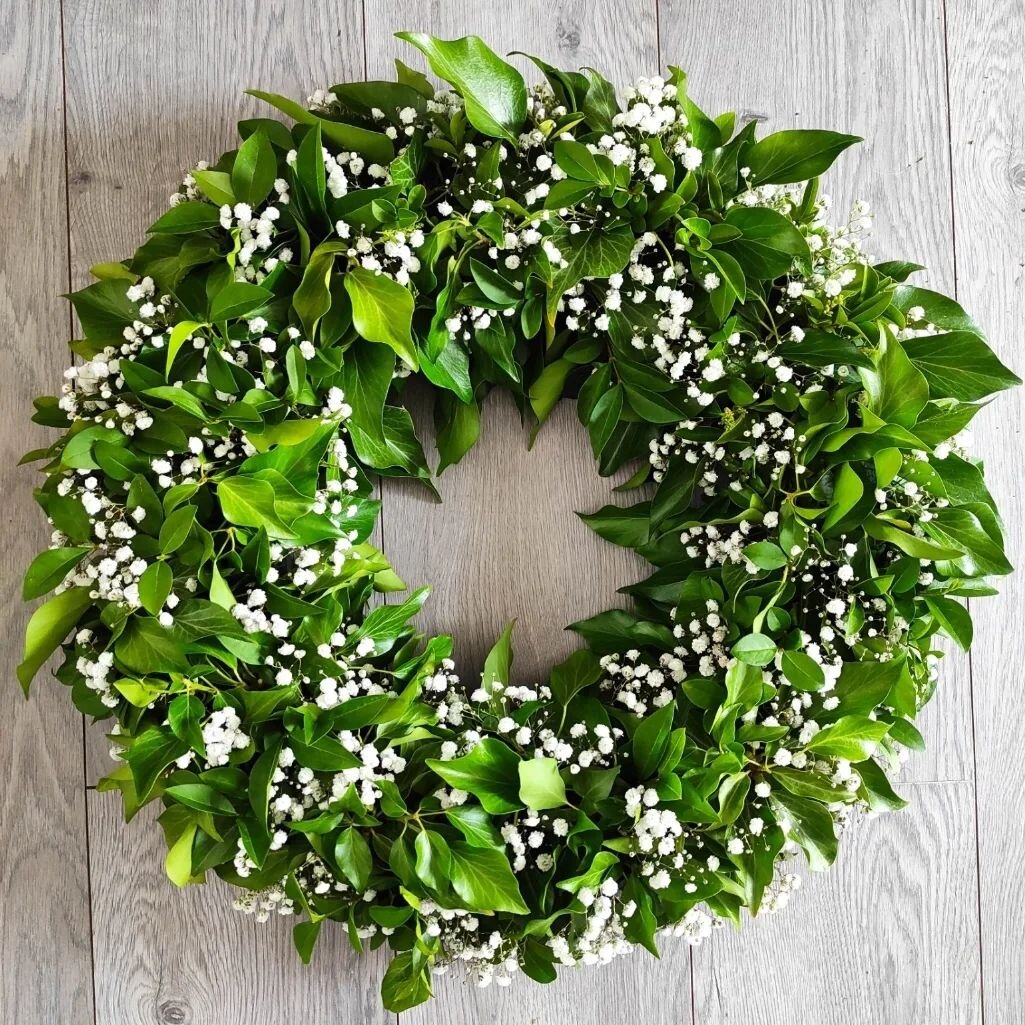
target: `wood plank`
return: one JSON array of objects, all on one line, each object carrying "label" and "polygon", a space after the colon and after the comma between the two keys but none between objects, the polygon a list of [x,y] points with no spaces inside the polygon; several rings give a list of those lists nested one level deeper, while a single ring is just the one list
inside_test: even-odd
[{"label": "wood plank", "polygon": [[696,1016],[697,1025],[774,1025],[804,1021],[822,1025],[917,1025],[923,1023],[974,1025],[981,1022],[977,921],[975,901],[975,846],[972,784],[967,782],[915,785],[908,810],[853,824],[843,841],[839,863],[820,877],[804,873],[804,884],[782,912],[746,922],[739,933],[723,930],[694,951]]},{"label": "wood plank", "polygon": [[[661,63],[678,64],[688,71],[692,96],[711,114],[734,109],[741,118],[765,120],[765,132],[787,128],[826,128],[861,135],[866,141],[843,154],[826,179],[823,190],[832,196],[836,223],[844,223],[852,199],[868,200],[875,220],[871,250],[878,259],[906,258],[927,265],[929,271],[915,276],[917,283],[944,291],[954,288],[941,0],[840,0],[826,5],[813,0],[710,0],[695,4],[681,0],[660,0]],[[971,732],[971,694],[968,661],[964,655],[952,655],[943,662],[937,694],[920,721],[929,748],[907,765],[906,778],[923,781],[971,779],[973,763]]]},{"label": "wood plank", "polygon": [[209,884],[177,890],[162,872],[166,848],[152,808],[126,827],[121,818],[120,799],[114,794],[90,792],[88,796],[94,893],[97,1024],[104,1025],[324,1025],[349,1022],[383,1025],[395,1019],[381,1008],[377,987],[386,962],[379,954],[354,955],[341,925],[325,927],[310,967],[301,964],[292,946],[290,928],[295,919],[275,917],[264,924],[231,908],[234,890],[212,877]]},{"label": "wood plank", "polygon": [[[1025,692],[1014,682],[1025,653],[1021,624],[1025,611],[1025,581],[1020,570],[1025,554],[1021,425],[1025,411],[1025,396],[1020,389],[1002,396],[972,424],[973,450],[986,460],[988,482],[1002,512],[1008,535],[1008,555],[1020,572],[999,582],[1001,597],[971,602],[976,620],[976,639],[972,657],[976,752],[976,771],[984,1005],[986,1025],[1011,1025],[1021,1020],[1025,954],[1020,939],[1025,927],[1025,882],[1015,862],[1025,840],[1021,816],[1007,804],[1025,783],[1025,767],[1020,756],[1021,723],[1025,717]],[[947,4],[958,298],[986,329],[992,346],[1020,375],[1023,370],[1020,342],[1025,303],[1022,291],[1025,247],[1025,151],[1022,147],[1025,89],[1020,60],[1025,42],[1025,10],[1010,0],[985,5],[957,0]]]},{"label": "wood plank", "polygon": [[49,442],[52,432],[29,425],[32,397],[57,389],[69,357],[65,346],[69,325],[67,309],[56,296],[67,289],[67,256],[60,6],[17,0],[5,7],[3,53],[0,63],[0,179],[3,183],[5,244],[0,249],[0,370],[4,383],[0,399],[0,463],[5,496],[0,561],[3,592],[13,604],[2,626],[3,687],[0,691],[0,769],[5,782],[0,809],[0,1021],[78,1025],[93,1021],[92,978],[81,721],[63,687],[41,672],[31,701],[26,703],[14,678],[29,610],[16,601],[28,558],[46,546],[50,532],[29,491],[38,482],[33,469],[13,469],[23,452]]},{"label": "wood plank", "polygon": [[[87,283],[89,265],[129,255],[143,241],[146,227],[167,207],[167,199],[184,172],[203,159],[213,159],[238,142],[234,124],[241,118],[276,115],[272,108],[243,93],[252,86],[301,98],[333,82],[363,76],[362,12],[359,0],[327,5],[314,0],[237,5],[213,4],[201,0],[163,1],[125,6],[113,0],[66,0],[66,19],[72,280],[77,288]],[[111,769],[102,727],[87,730],[89,783]]]}]

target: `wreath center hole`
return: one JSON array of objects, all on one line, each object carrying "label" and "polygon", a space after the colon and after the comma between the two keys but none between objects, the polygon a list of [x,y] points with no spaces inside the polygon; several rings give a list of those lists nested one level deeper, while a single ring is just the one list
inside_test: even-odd
[{"label": "wreath center hole", "polygon": [[[528,432],[510,395],[496,390],[483,403],[480,439],[461,461],[434,479],[442,500],[439,504],[421,484],[412,480],[384,479],[381,546],[409,588],[430,584],[433,590],[415,622],[423,632],[453,634],[457,669],[465,682],[476,683],[487,653],[508,622],[515,618],[513,683],[542,681],[551,667],[580,645],[575,634],[564,629],[571,623],[616,606],[627,606],[630,598],[616,593],[618,588],[644,578],[646,564],[631,551],[613,545],[594,534],[575,512],[593,512],[607,503],[628,504],[640,500],[637,494],[614,495],[612,488],[630,473],[600,478],[584,428],[577,421],[574,401],[563,400],[541,429],[532,449],[527,450]],[[430,398],[411,389],[407,402],[432,467],[437,463]]]}]

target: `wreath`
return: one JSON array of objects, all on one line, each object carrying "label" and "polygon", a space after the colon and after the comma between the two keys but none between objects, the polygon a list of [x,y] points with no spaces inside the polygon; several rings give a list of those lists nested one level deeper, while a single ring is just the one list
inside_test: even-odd
[{"label": "wreath", "polygon": [[[242,120],[239,148],[190,172],[131,260],[93,267],[96,282],[70,296],[82,328],[60,397],[38,399],[36,421],[63,431],[55,443],[26,457],[45,461],[37,497],[53,528],[52,544],[28,568],[24,598],[54,594],[32,615],[19,676],[24,687],[56,649],[64,656],[56,673],[84,714],[108,721],[118,766],[99,787],[121,791],[127,817],[159,800],[169,878],[181,887],[213,873],[242,890],[236,906],[259,917],[295,913],[294,944],[307,961],[325,920],[343,922],[353,945],[394,951],[382,988],[385,1006],[401,1011],[430,997],[432,972],[461,961],[483,982],[507,983],[516,970],[548,983],[561,965],[601,963],[668,932],[698,943],[718,923],[782,906],[799,880],[780,865],[799,849],[816,870],[835,860],[839,828],[857,812],[900,808],[889,777],[921,737],[912,722],[933,691],[939,632],[968,648],[973,626],[960,598],[992,594],[985,578],[1009,572],[997,512],[980,470],[955,441],[989,394],[1018,383],[955,300],[905,282],[916,264],[870,261],[862,248],[870,220],[862,203],[835,229],[817,179],[856,138],[827,131],[779,131],[760,139],[730,113],[711,119],[690,99],[682,70],[638,81],[621,104],[596,70],[564,71],[532,58],[546,81],[528,90],[520,74],[473,36],[451,41],[402,32],[453,90],[437,93],[424,75],[397,61],[397,81],[337,85],[304,104],[255,91],[294,122]],[[480,403],[493,388],[507,389],[536,428],[565,394],[574,397],[602,476],[634,464],[635,504],[608,506],[583,518],[602,538],[637,551],[654,569],[626,591],[633,604],[572,625],[586,644],[534,685],[512,685],[509,629],[488,655],[479,684],[460,683],[449,636],[424,637],[410,624],[428,589],[382,603],[372,596],[406,588],[369,540],[377,512],[373,476],[433,477],[401,395],[412,376],[426,380],[434,399],[440,470],[464,457],[478,436]]]}]

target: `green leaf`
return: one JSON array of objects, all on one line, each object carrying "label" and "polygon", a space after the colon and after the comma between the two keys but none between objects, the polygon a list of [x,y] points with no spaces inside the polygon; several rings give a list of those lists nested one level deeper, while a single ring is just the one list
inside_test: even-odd
[{"label": "green leaf", "polygon": [[890,337],[883,341],[875,369],[861,369],[861,375],[869,401],[869,408],[884,421],[907,428],[913,427],[919,414],[929,400],[930,392],[926,378],[914,365],[897,339]]},{"label": "green leaf", "polygon": [[115,654],[119,662],[141,676],[164,672],[187,672],[190,665],[183,649],[181,636],[159,625],[156,620],[147,618],[133,618],[115,643]]},{"label": "green leaf", "polygon": [[154,616],[159,614],[171,590],[173,583],[173,572],[166,562],[158,561],[150,564],[139,579],[139,595],[141,603],[148,613]]},{"label": "green leaf", "polygon": [[662,759],[668,745],[676,708],[675,703],[671,702],[654,711],[642,720],[633,734],[631,749],[637,781],[643,781],[651,778]]},{"label": "green leaf", "polygon": [[232,189],[231,176],[228,172],[223,172],[204,169],[205,170],[194,170],[192,174],[199,188],[210,200],[219,205],[235,205],[236,197]]},{"label": "green leaf", "polygon": [[447,761],[428,759],[426,764],[450,786],[463,790],[477,797],[484,809],[491,814],[504,814],[521,809],[524,805],[518,794],[519,786],[518,766],[521,760],[512,750],[499,740],[487,736],[466,755]]},{"label": "green leaf", "polygon": [[366,840],[355,827],[351,826],[341,832],[336,842],[334,852],[336,862],[344,875],[357,891],[361,892],[366,889],[373,867],[372,853]]},{"label": "green leaf", "polygon": [[554,758],[544,757],[536,757],[520,762],[518,766],[520,784],[519,789],[519,798],[528,808],[537,811],[560,807],[567,803],[565,785],[559,772],[558,762]]},{"label": "green leaf", "polygon": [[720,785],[718,790],[719,814],[720,822],[727,825],[735,822],[743,810],[751,785],[750,776],[745,772],[739,772],[726,777]]},{"label": "green leaf", "polygon": [[172,207],[148,228],[148,232],[158,234],[189,234],[218,227],[220,223],[219,208],[209,203],[198,201],[186,201]]},{"label": "green leaf", "polygon": [[48,549],[35,557],[27,570],[23,583],[22,598],[27,601],[40,597],[47,593],[63,581],[74,567],[87,555],[94,550],[90,547],[73,547]]},{"label": "green leaf", "polygon": [[183,505],[171,512],[164,521],[160,529],[158,540],[161,554],[166,555],[175,551],[184,544],[192,528],[196,518],[196,507],[191,505]]},{"label": "green leaf", "polygon": [[746,546],[743,552],[744,557],[760,569],[768,571],[779,569],[787,565],[788,559],[786,555],[777,544],[767,541],[762,541]]},{"label": "green leaf", "polygon": [[92,602],[89,587],[74,587],[57,594],[35,610],[28,623],[26,629],[23,659],[17,668],[17,676],[27,696],[31,681],[41,667],[64,640]]},{"label": "green leaf", "polygon": [[482,673],[482,688],[493,698],[496,694],[496,684],[503,688],[511,683],[511,669],[513,662],[512,635],[515,624],[515,619],[506,626],[501,635],[486,657]]},{"label": "green leaf", "polygon": [[529,909],[523,900],[517,880],[503,851],[491,848],[476,847],[455,840],[450,846],[452,860],[451,869],[451,884],[466,909],[485,912],[494,911],[503,911],[515,914],[529,914]]},{"label": "green leaf", "polygon": [[167,766],[186,753],[188,747],[186,743],[160,727],[150,727],[132,741],[124,756],[129,766],[135,786],[138,802],[143,803],[147,799],[157,779]]},{"label": "green leaf", "polygon": [[796,259],[809,259],[810,254],[804,237],[791,221],[775,211],[766,208],[735,206],[726,214],[726,223],[741,231],[742,237],[721,246],[737,260],[748,276],[763,280],[773,279],[788,273]]},{"label": "green leaf", "polygon": [[411,325],[414,303],[409,290],[383,274],[375,274],[362,268],[353,268],[344,276],[344,284],[352,303],[353,323],[357,331],[365,340],[388,344],[411,369],[418,370],[418,356],[411,332]]},{"label": "green leaf", "polygon": [[781,668],[784,675],[790,684],[799,691],[818,692],[826,681],[822,667],[803,651],[783,651],[781,659]]},{"label": "green leaf", "polygon": [[1004,366],[986,343],[978,334],[968,331],[954,331],[949,333],[908,339],[903,344],[908,357],[928,382],[929,392],[932,398],[950,397],[962,401],[973,401],[1022,383],[1017,375]]},{"label": "green leaf", "polygon": [[430,969],[430,964],[418,950],[398,953],[391,961],[382,980],[381,992],[383,1005],[388,1011],[397,1012],[406,1011],[429,1000],[432,995]]},{"label": "green leaf", "polygon": [[517,70],[500,58],[477,36],[467,36],[453,40],[443,40],[423,33],[399,32],[396,36],[409,42],[426,56],[434,73],[452,85],[463,98],[467,120],[479,131],[486,135],[516,143],[527,115],[527,91],[522,77]]},{"label": "green leaf", "polygon": [[165,789],[164,793],[178,803],[191,809],[216,815],[224,815],[231,816],[235,814],[235,809],[228,798],[208,784],[202,783],[189,783],[170,786]]},{"label": "green leaf", "polygon": [[732,653],[738,660],[749,665],[762,667],[768,664],[775,656],[777,649],[777,644],[772,638],[760,633],[752,633],[740,638],[733,646]]},{"label": "green leaf", "polygon": [[555,884],[558,888],[574,894],[585,888],[597,890],[608,870],[619,862],[618,857],[610,851],[599,851],[594,855],[587,870],[576,876],[561,880]]},{"label": "green leaf", "polygon": [[[923,528],[929,536],[943,544],[953,544],[967,553],[978,572],[985,575],[1003,575],[1011,572],[1013,568],[1004,554],[1002,543],[994,538],[980,517],[992,518],[992,510],[986,505],[974,504],[970,506],[942,508]],[[959,558],[959,553],[946,558]]]},{"label": "green leaf", "polygon": [[864,494],[864,483],[849,463],[843,463],[837,471],[831,505],[823,521],[822,529],[827,532],[842,522],[844,518],[857,506]]},{"label": "green leaf", "polygon": [[840,153],[853,144],[861,141],[860,137],[820,130],[785,130],[768,135],[757,142],[747,150],[744,158],[751,171],[753,184],[786,184],[803,181],[819,176],[829,168]]},{"label": "green leaf", "polygon": [[837,841],[834,823],[831,814],[817,801],[792,795],[784,790],[775,789],[770,799],[778,820],[787,822],[785,833],[804,850],[812,871],[821,871],[830,865],[835,859],[837,851]]},{"label": "green leaf", "polygon": [[242,526],[264,527],[270,537],[288,539],[294,538],[294,533],[282,522],[275,508],[275,490],[270,482],[256,478],[236,475],[220,482],[217,487],[217,494],[223,515],[231,523]]},{"label": "green leaf", "polygon": [[807,745],[807,750],[831,757],[859,761],[871,757],[879,743],[889,731],[889,723],[876,721],[862,715],[846,715],[819,731]]},{"label": "green leaf", "polygon": [[782,784],[785,789],[796,796],[819,801],[828,804],[838,802],[849,801],[851,796],[848,791],[831,783],[828,777],[815,771],[773,766],[772,771],[772,778]]},{"label": "green leaf", "polygon": [[370,161],[386,166],[394,158],[394,146],[383,133],[321,117],[292,100],[276,94],[257,90],[247,90],[247,94],[267,102],[299,123],[311,125],[319,124],[324,136],[343,149],[360,153]]},{"label": "green leaf", "polygon": [[607,505],[595,513],[589,514],[577,514],[595,533],[607,540],[622,547],[639,549],[649,542],[650,503],[641,503],[630,507]]},{"label": "green leaf", "polygon": [[271,192],[277,175],[277,159],[273,148],[265,133],[258,130],[248,137],[237,152],[231,173],[231,187],[237,200],[248,204],[254,208],[261,204]]},{"label": "green leaf", "polygon": [[930,598],[925,598],[926,604],[944,632],[958,644],[965,651],[969,651],[973,638],[973,626],[970,614],[964,606],[953,599],[941,596]]},{"label": "green leaf", "polygon": [[579,649],[551,670],[549,685],[553,698],[565,708],[576,694],[597,682],[602,677],[602,669],[598,658],[589,649]]},{"label": "green leaf", "polygon": [[415,870],[419,879],[437,892],[444,892],[448,890],[448,882],[451,872],[451,854],[445,838],[438,832],[424,828],[416,837],[414,846],[416,855]]},{"label": "green leaf", "polygon": [[212,300],[210,310],[210,320],[217,323],[242,318],[259,310],[271,300],[272,294],[267,288],[246,282],[233,282],[220,290]]},{"label": "green leaf", "polygon": [[322,919],[299,922],[292,928],[293,943],[302,963],[307,965],[311,963],[313,951],[321,930]]},{"label": "green leaf", "polygon": [[869,517],[865,522],[865,531],[871,537],[893,544],[906,554],[922,560],[950,560],[960,558],[964,553],[962,549],[942,545],[902,530],[876,517]]},{"label": "green leaf", "polygon": [[194,822],[187,826],[170,847],[165,858],[165,871],[169,879],[178,887],[184,887],[189,883],[192,877],[192,854],[194,842],[198,827]]},{"label": "green leaf", "polygon": [[451,824],[460,831],[468,844],[477,847],[490,847],[504,849],[504,841],[488,814],[480,805],[464,804],[446,810],[446,816]]},{"label": "green leaf", "polygon": [[301,281],[292,298],[292,304],[302,323],[307,336],[313,337],[318,321],[329,311],[332,302],[330,284],[336,253],[333,248],[321,246],[314,250],[306,267]]},{"label": "green leaf", "polygon": [[867,368],[871,369],[874,365],[870,355],[853,339],[827,333],[820,330],[807,330],[801,342],[793,341],[786,341],[776,349],[776,353],[786,361],[819,368],[835,364]]}]

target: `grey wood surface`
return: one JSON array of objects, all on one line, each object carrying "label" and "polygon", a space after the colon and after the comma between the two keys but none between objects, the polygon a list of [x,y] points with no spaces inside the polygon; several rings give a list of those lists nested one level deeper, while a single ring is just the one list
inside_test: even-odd
[{"label": "grey wood surface", "polygon": [[[394,55],[416,62],[390,31],[407,27],[450,37],[476,31],[501,50],[523,49],[565,65],[597,65],[621,83],[671,62],[685,66],[701,105],[766,120],[769,127],[830,127],[866,136],[830,177],[838,217],[855,195],[873,204],[875,254],[928,263],[927,284],[957,291],[1012,366],[1023,367],[1014,343],[1025,314],[1022,286],[1025,261],[1025,12],[1013,0],[710,0],[333,0],[146,0],[7,0],[0,14],[0,193],[8,244],[0,248],[3,479],[9,493],[0,556],[5,592],[13,598],[28,550],[46,537],[28,496],[32,472],[10,467],[41,435],[24,427],[31,396],[57,386],[70,319],[54,295],[84,281],[90,264],[129,253],[185,169],[231,144],[233,123],[260,108],[241,91],[254,85],[300,96],[336,80],[387,76]],[[1025,703],[1015,668],[1022,663],[1025,585],[1012,576],[999,599],[977,603],[976,654],[948,659],[937,697],[922,719],[930,751],[907,766],[909,810],[852,827],[834,872],[810,877],[784,913],[715,936],[702,947],[669,946],[660,962],[639,954],[604,968],[567,972],[555,986],[477,990],[455,975],[439,979],[437,1002],[404,1016],[411,1023],[588,1023],[814,1025],[1019,1025],[1023,1020],[1025,889],[1018,864],[1025,831],[1017,805],[1025,774],[1017,740]],[[259,924],[230,910],[231,893],[219,884],[178,893],[163,876],[161,836],[148,813],[126,828],[115,796],[86,791],[109,766],[101,730],[85,733],[59,685],[43,682],[26,705],[12,679],[25,616],[17,608],[3,626],[7,684],[0,693],[0,767],[11,780],[0,801],[0,1021],[28,1025],[320,1025],[385,1022],[377,997],[382,958],[357,961],[340,934],[326,935],[309,970],[294,960],[285,920]],[[640,572],[632,559],[597,540],[572,514],[611,501],[570,406],[559,407],[530,452],[512,404],[497,396],[486,405],[482,442],[466,461],[441,476],[442,506],[411,486],[390,484],[384,490],[383,542],[408,582],[435,584],[425,625],[456,634],[463,677],[470,679],[507,619],[518,618],[517,673],[526,680],[574,646],[562,626],[611,604],[615,590]],[[1008,524],[1012,562],[1021,552],[1021,395],[1012,394],[983,416],[975,432]],[[420,403],[416,412],[429,440],[430,416]]]},{"label": "grey wood surface", "polygon": [[0,17],[0,212],[5,237],[0,246],[0,469],[5,494],[0,535],[0,573],[8,609],[0,629],[3,686],[0,690],[0,978],[0,1021],[76,1025],[93,1020],[93,984],[81,717],[72,708],[62,687],[41,677],[34,699],[26,703],[14,676],[28,611],[17,602],[27,553],[45,546],[49,532],[29,493],[38,476],[32,468],[14,469],[21,454],[44,443],[46,432],[29,424],[32,397],[54,387],[65,364],[63,342],[69,331],[68,309],[55,297],[69,287],[65,189],[61,22],[59,5],[28,0],[5,0]]},{"label": "grey wood surface", "polygon": [[[1021,941],[1025,917],[1025,879],[1017,863],[1024,832],[1016,798],[1025,782],[1025,763],[1020,756],[1020,724],[1025,715],[1025,692],[1017,681],[1025,642],[1022,625],[1025,614],[1023,472],[1022,424],[1025,404],[1021,388],[996,408],[983,411],[973,432],[978,450],[987,453],[987,467],[1009,536],[1009,558],[1020,569],[1003,590],[1000,614],[987,614],[981,601],[972,603],[978,626],[972,656],[973,671],[975,778],[984,1020],[989,1025],[1016,1025],[1025,1013],[1025,953]],[[966,0],[948,0],[948,45],[957,296],[966,306],[979,312],[1001,357],[1022,366],[1021,335],[1025,312],[1025,78],[1021,67],[1025,46],[1025,16],[1017,0],[1000,0],[982,5]]]}]

